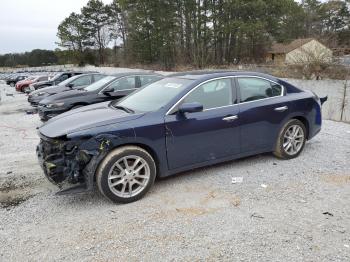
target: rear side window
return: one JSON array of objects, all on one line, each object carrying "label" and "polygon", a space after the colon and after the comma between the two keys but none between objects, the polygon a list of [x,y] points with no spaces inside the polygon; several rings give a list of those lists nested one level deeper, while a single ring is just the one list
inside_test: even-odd
[{"label": "rear side window", "polygon": [[279,96],[282,94],[282,86],[264,79],[256,78],[252,77],[246,78],[237,78],[238,83],[240,92],[240,102],[248,102],[263,99],[272,97]]},{"label": "rear side window", "polygon": [[203,105],[203,109],[209,109],[219,107],[227,106],[233,104],[233,95],[231,85],[231,78],[226,78],[228,79],[223,79],[215,80],[205,83],[198,87],[187,96],[183,101],[183,103],[188,103],[197,102]]},{"label": "rear side window", "polygon": [[69,78],[68,75],[64,74],[65,75],[62,75],[55,81],[59,82],[63,81]]},{"label": "rear side window", "polygon": [[80,77],[77,79],[71,82],[71,83],[74,87],[81,86],[89,85],[91,82],[91,76],[89,75]]},{"label": "rear side window", "polygon": [[142,75],[144,76],[140,76],[139,75],[140,79],[141,86],[143,86],[153,82],[157,81],[161,79],[161,77],[152,75]]},{"label": "rear side window", "polygon": [[40,81],[44,81],[48,80],[48,77],[46,76],[42,77],[41,77],[37,80]]},{"label": "rear side window", "polygon": [[113,91],[118,91],[130,89],[135,89],[135,76],[132,76],[128,77],[124,77],[119,79],[112,83],[109,87],[111,87],[115,90]]},{"label": "rear side window", "polygon": [[103,75],[95,74],[97,75],[93,75],[94,79],[95,82],[107,76]]}]

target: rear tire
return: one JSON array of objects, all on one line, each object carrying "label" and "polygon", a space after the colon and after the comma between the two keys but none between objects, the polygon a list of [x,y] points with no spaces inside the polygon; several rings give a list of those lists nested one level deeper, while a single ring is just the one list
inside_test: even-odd
[{"label": "rear tire", "polygon": [[9,85],[12,87],[16,86],[15,85],[14,81],[13,83],[12,81]]},{"label": "rear tire", "polygon": [[292,159],[297,157],[302,151],[305,145],[307,132],[305,127],[303,123],[296,119],[291,119],[282,127],[277,140],[275,150],[273,153],[276,157],[283,159]]},{"label": "rear tire", "polygon": [[151,155],[142,148],[134,146],[123,146],[112,151],[105,157],[99,166],[96,173],[96,182],[100,192],[107,198],[116,203],[130,203],[140,199],[149,191],[153,184],[156,176],[156,165]]}]

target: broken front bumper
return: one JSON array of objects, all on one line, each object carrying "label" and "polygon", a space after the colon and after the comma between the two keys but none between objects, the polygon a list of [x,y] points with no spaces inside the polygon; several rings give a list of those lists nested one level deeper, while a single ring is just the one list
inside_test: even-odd
[{"label": "broken front bumper", "polygon": [[88,181],[87,177],[88,175],[84,170],[91,158],[88,154],[78,151],[77,147],[69,141],[41,137],[40,142],[36,150],[39,163],[43,170],[45,175],[50,182],[60,187],[63,192],[72,189],[72,186],[78,186],[81,190],[79,191],[85,191],[91,189],[91,186],[87,186],[86,180]]},{"label": "broken front bumper", "polygon": [[36,150],[39,163],[43,170],[45,175],[50,182],[58,186],[61,190],[58,194],[75,193],[91,190],[93,189],[94,179],[94,175],[99,163],[106,155],[109,149],[109,145],[113,145],[107,141],[107,136],[96,137],[84,140],[72,141],[63,138],[61,139],[55,139],[46,137],[39,133],[41,140]]},{"label": "broken front bumper", "polygon": [[44,172],[45,175],[51,183],[58,185],[64,181],[65,177],[63,173],[64,165],[64,161],[63,157],[58,154],[46,154],[44,150],[44,143],[41,142],[37,147],[36,151],[39,163]]}]

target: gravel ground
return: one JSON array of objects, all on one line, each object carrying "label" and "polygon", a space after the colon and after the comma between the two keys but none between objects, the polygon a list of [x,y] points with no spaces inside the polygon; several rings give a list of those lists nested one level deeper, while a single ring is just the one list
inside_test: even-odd
[{"label": "gravel ground", "polygon": [[[41,124],[36,114],[26,114],[25,109],[29,109],[25,95],[15,93],[10,87],[0,84],[2,98],[0,108],[0,261],[170,261],[216,260],[235,261],[350,261],[350,125],[325,120],[322,132],[307,144],[299,158],[288,161],[281,161],[268,154],[251,157],[189,172],[158,181],[144,199],[128,205],[115,205],[105,199],[97,192],[72,196],[54,196],[56,188],[46,181],[36,159],[35,147],[38,142],[35,128]],[[243,177],[243,182],[232,184],[232,177]]]}]

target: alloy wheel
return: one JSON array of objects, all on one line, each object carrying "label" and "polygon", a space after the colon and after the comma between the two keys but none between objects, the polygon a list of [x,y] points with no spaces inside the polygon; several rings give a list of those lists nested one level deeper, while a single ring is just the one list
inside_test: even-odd
[{"label": "alloy wheel", "polygon": [[116,161],[109,171],[108,178],[108,185],[111,191],[116,195],[123,198],[129,198],[138,195],[147,185],[150,178],[150,168],[146,160],[141,157],[134,155],[128,155],[130,156],[125,156]]},{"label": "alloy wheel", "polygon": [[305,137],[304,130],[298,125],[291,125],[286,131],[284,134],[283,141],[283,148],[285,152],[289,155],[294,155],[298,154],[301,149],[302,149]]}]

